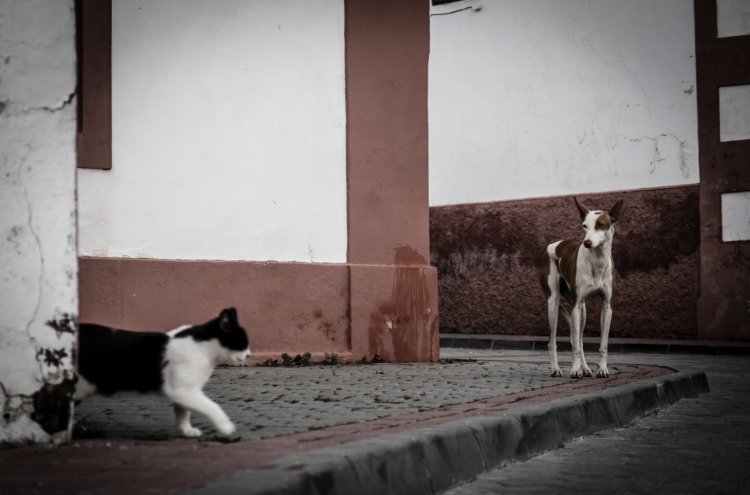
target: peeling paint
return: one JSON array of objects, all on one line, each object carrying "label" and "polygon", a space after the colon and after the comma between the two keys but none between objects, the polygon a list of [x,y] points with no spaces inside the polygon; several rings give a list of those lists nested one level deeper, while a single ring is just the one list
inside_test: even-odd
[{"label": "peeling paint", "polygon": [[33,399],[34,410],[30,418],[37,422],[42,428],[46,432],[51,435],[62,431],[66,431],[70,428],[73,410],[72,403],[76,380],[72,379],[67,379],[59,384],[46,384],[38,391],[34,394]]},{"label": "peeling paint", "polygon": [[54,329],[59,339],[63,333],[75,334],[76,330],[76,317],[67,313],[64,313],[58,318],[46,321],[45,324],[50,327]]},{"label": "peeling paint", "polygon": [[0,218],[0,312],[3,316],[0,331],[0,446],[40,443],[58,444],[68,441],[72,408],[72,384],[75,379],[73,359],[77,308],[77,267],[76,246],[69,241],[76,237],[75,174],[75,56],[73,2],[69,0],[54,2],[30,0],[0,2],[0,81],[0,211],[4,211]]}]

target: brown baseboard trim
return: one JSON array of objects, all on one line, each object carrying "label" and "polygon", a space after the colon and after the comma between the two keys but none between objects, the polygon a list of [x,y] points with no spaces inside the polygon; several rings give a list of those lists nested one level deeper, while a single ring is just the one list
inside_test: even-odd
[{"label": "brown baseboard trim", "polygon": [[254,355],[278,356],[282,353],[334,353],[371,359],[376,353],[387,361],[406,362],[435,361],[439,358],[437,320],[437,271],[431,266],[403,266],[239,261],[173,260],[80,257],[79,262],[80,321],[139,331],[168,331],[181,325],[201,323],[215,317],[225,307],[237,307],[240,322],[249,334]]}]

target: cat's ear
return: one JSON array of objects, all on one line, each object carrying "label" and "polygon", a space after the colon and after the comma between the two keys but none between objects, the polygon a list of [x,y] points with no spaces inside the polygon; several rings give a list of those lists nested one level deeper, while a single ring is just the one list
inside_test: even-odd
[{"label": "cat's ear", "polygon": [[233,307],[228,309],[225,309],[221,312],[220,317],[220,326],[221,330],[225,331],[229,331],[233,327],[232,323],[236,321],[236,313]]}]

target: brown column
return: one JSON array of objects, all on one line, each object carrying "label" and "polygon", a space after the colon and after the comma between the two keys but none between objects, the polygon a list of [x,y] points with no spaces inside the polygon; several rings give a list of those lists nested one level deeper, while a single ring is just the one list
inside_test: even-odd
[{"label": "brown column", "polygon": [[348,226],[348,255],[346,264],[286,263],[247,261],[194,261],[106,258],[81,258],[79,279],[81,320],[136,330],[169,330],[183,324],[199,323],[215,316],[222,307],[236,306],[242,325],[248,330],[255,359],[278,358],[281,352],[295,353],[312,352],[315,360],[325,352],[335,352],[345,359],[373,358],[376,353],[387,361],[431,361],[438,360],[437,271],[429,265],[427,74],[429,51],[429,2],[422,0],[388,0],[384,1],[346,0],[346,64]]},{"label": "brown column", "polygon": [[695,0],[696,54],[700,177],[701,271],[701,293],[698,305],[698,339],[750,340],[750,242],[722,242],[721,193],[750,190],[750,140],[720,142],[719,86],[750,84],[750,36],[718,38],[716,0]]},{"label": "brown column", "polygon": [[78,71],[77,100],[78,109],[77,158],[77,168],[110,170],[112,165],[112,147],[111,78],[111,52],[112,6],[111,0],[75,0],[77,30],[76,36]]},{"label": "brown column", "polygon": [[438,356],[437,313],[437,279],[435,269],[429,266],[428,139],[427,101],[429,45],[429,2],[422,0],[346,0],[347,164],[348,194],[348,260],[350,267],[352,350],[353,354],[378,354],[387,360],[408,361],[436,360]]}]

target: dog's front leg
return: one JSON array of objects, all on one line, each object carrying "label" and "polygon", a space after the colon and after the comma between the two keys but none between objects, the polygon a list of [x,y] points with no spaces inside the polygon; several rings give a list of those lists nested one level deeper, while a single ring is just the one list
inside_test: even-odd
[{"label": "dog's front leg", "polygon": [[583,378],[582,359],[581,336],[580,338],[581,328],[581,312],[579,306],[581,302],[576,302],[571,311],[571,320],[570,335],[572,351],[572,361],[571,378]]},{"label": "dog's front leg", "polygon": [[550,329],[550,337],[548,347],[550,358],[551,377],[562,377],[562,373],[559,367],[557,356],[556,335],[558,316],[559,300],[559,296],[553,294],[548,300],[548,314]]},{"label": "dog's front leg", "polygon": [[593,376],[591,369],[587,365],[583,348],[583,335],[586,323],[586,307],[585,302],[581,302],[580,305],[581,316],[579,338],[579,345],[581,352],[581,357],[583,376],[588,377]]},{"label": "dog's front leg", "polygon": [[600,319],[601,331],[601,340],[600,344],[597,377],[604,378],[609,376],[607,364],[608,348],[608,337],[612,314],[610,301],[605,299],[603,303]]}]

